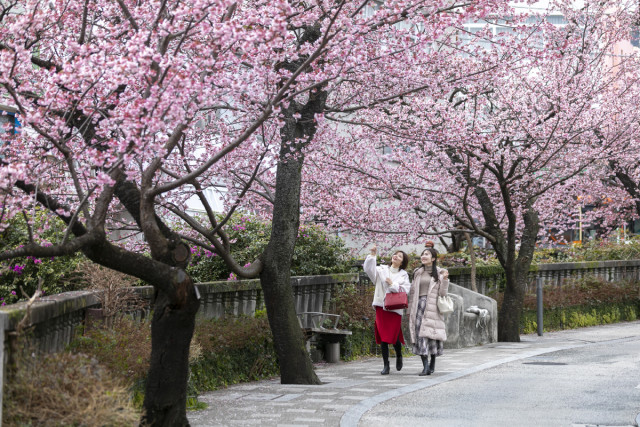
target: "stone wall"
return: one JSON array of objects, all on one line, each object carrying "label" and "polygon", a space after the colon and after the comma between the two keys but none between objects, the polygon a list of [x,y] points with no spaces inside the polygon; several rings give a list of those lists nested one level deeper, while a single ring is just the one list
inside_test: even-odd
[{"label": "stone wall", "polygon": [[[496,300],[452,283],[449,284],[449,296],[453,299],[455,308],[453,313],[445,315],[445,319],[447,330],[447,340],[445,343],[445,348],[459,348],[470,347],[482,344],[497,342],[498,330],[497,319],[498,312]],[[476,306],[481,309],[486,309],[488,314],[486,319],[479,319],[478,315],[465,311],[472,306]]]}]

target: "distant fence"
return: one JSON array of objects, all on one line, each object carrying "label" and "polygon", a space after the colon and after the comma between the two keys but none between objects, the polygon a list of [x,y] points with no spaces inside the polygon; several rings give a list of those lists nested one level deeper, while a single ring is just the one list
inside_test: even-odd
[{"label": "distant fence", "polygon": [[[606,281],[613,282],[624,280],[640,280],[640,260],[617,260],[613,261],[596,261],[573,263],[562,263],[536,264],[532,265],[528,276],[527,291],[534,292],[537,278],[541,278],[544,285],[561,286],[570,283],[572,279],[592,276],[600,278]],[[477,267],[476,284],[479,293],[490,295],[504,287],[504,272],[502,268],[497,266],[490,266],[486,267]],[[449,269],[450,280],[461,286],[471,289],[471,267],[454,267]]]}]

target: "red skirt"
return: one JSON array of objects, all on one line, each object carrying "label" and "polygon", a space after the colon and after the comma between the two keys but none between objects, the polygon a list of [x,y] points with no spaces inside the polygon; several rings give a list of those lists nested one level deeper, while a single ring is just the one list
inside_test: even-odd
[{"label": "red skirt", "polygon": [[386,311],[381,307],[375,305],[376,312],[375,325],[374,329],[376,342],[377,344],[384,343],[394,344],[399,341],[403,344],[405,344],[404,338],[402,333],[401,324],[402,316],[392,311]]}]

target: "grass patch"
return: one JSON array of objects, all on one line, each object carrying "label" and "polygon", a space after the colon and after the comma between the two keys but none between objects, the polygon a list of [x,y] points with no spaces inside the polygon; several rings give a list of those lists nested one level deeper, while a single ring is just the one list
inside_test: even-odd
[{"label": "grass patch", "polygon": [[83,425],[118,426],[129,426],[137,424],[141,415],[133,405],[126,383],[99,364],[97,360],[87,355],[64,352],[50,355],[33,355],[29,358],[23,358],[13,372],[9,374],[5,383],[3,403],[3,426],[79,426]]},{"label": "grass patch", "polygon": [[[258,313],[257,317],[241,316],[207,320],[197,319],[196,326],[190,349],[190,373],[187,388],[187,408],[193,410],[201,409],[207,405],[198,401],[197,397],[200,393],[238,383],[280,375],[271,334],[265,313]],[[140,408],[144,399],[145,381],[149,366],[151,347],[150,321],[138,321],[125,317],[116,319],[111,327],[95,328],[85,331],[84,335],[74,340],[69,349],[73,352],[89,354],[114,375],[125,381],[132,395],[133,403]]]}]

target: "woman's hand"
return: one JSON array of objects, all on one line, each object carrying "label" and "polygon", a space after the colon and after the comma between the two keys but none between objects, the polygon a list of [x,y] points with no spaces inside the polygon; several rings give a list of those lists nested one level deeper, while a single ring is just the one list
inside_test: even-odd
[{"label": "woman's hand", "polygon": [[374,256],[377,254],[377,246],[374,244],[370,249],[370,254]]},{"label": "woman's hand", "polygon": [[387,284],[391,286],[392,284],[393,286],[393,283],[391,279],[390,278],[386,278],[385,281]]},{"label": "woman's hand", "polygon": [[442,273],[442,277],[445,281],[446,280],[449,278],[449,274],[447,270],[444,270]]}]

